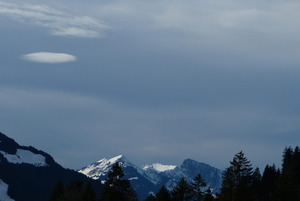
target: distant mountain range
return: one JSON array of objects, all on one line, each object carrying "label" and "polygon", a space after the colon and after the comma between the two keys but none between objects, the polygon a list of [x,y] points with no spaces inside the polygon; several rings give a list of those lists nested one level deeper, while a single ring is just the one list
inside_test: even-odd
[{"label": "distant mountain range", "polygon": [[168,165],[164,165],[156,163],[149,165],[144,165],[141,167],[136,166],[135,164],[131,162],[123,155],[120,155],[110,159],[102,159],[83,168],[79,172],[84,174],[93,179],[102,181],[107,178],[107,174],[113,165],[118,162],[123,164],[123,168],[125,173],[125,179],[130,180],[133,187],[137,192],[139,197],[141,200],[147,197],[149,193],[158,191],[164,184],[170,191],[175,186],[177,182],[180,178],[185,177],[189,182],[193,180],[198,174],[201,174],[206,182],[210,187],[214,193],[218,193],[221,185],[222,171],[209,165],[195,161],[196,160],[188,159],[184,160],[181,166]]},{"label": "distant mountain range", "polygon": [[147,165],[140,167],[131,162],[122,155],[109,159],[102,159],[78,171],[67,169],[58,164],[50,155],[31,146],[22,146],[7,136],[0,132],[0,201],[48,201],[54,186],[59,180],[66,184],[75,181],[91,182],[98,196],[103,187],[102,182],[106,179],[107,175],[113,164],[120,162],[123,164],[123,169],[125,173],[125,179],[129,180],[136,191],[140,200],[143,200],[151,192],[157,192],[163,184],[169,189],[173,188],[181,177],[185,177],[190,182],[197,174],[201,174],[214,193],[218,192],[221,184],[221,177],[222,171],[218,169],[191,159],[184,160],[181,166],[167,165],[163,165],[158,163]]}]

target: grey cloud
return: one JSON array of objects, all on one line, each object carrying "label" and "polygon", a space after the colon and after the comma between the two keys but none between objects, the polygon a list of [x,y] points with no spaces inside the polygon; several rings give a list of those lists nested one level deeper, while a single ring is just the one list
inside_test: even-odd
[{"label": "grey cloud", "polygon": [[52,8],[46,5],[33,4],[29,4],[19,3],[20,4],[12,3],[0,2],[0,14],[25,23],[34,24],[40,26],[45,27],[49,29],[53,35],[92,38],[103,37],[103,31],[108,27],[102,22],[98,19],[93,18],[88,16],[77,16],[73,14],[69,13],[65,11]]},{"label": "grey cloud", "polygon": [[[150,42],[145,44],[157,43],[163,46],[171,46],[180,42],[185,41],[180,47],[186,46],[195,48],[202,47],[212,48],[217,47],[218,51],[229,52],[239,56],[252,57],[256,59],[267,60],[284,60],[288,62],[293,61],[299,62],[299,52],[296,47],[288,54],[286,54],[286,49],[290,49],[298,42],[297,37],[300,31],[298,24],[300,3],[295,1],[275,1],[271,3],[267,1],[253,1],[249,2],[233,0],[224,2],[220,0],[214,1],[198,1],[194,0],[187,2],[178,0],[174,1],[139,1],[133,0],[125,1],[116,0],[102,3],[92,8],[93,13],[99,17],[103,17],[112,24],[118,25],[121,30],[133,29],[145,35]],[[160,35],[156,35],[159,31]],[[166,36],[162,37],[164,33]]]}]

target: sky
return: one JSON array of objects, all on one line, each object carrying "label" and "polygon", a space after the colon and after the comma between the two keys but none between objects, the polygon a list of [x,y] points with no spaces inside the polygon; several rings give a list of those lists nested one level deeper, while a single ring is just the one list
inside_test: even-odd
[{"label": "sky", "polygon": [[52,0],[0,0],[0,58],[0,131],[23,145],[30,145],[49,153],[64,167],[79,169],[102,158],[109,158],[123,153],[129,160],[139,165],[157,162],[165,164],[180,165],[184,159],[190,158],[223,169],[227,167],[235,154],[242,150],[255,167],[263,168],[268,164],[281,165],[281,156],[285,147],[299,145],[300,139],[300,55],[300,36],[299,18],[300,2],[295,0],[255,0],[251,1],[237,0],[188,0],[92,0],[88,1],[78,0]]}]

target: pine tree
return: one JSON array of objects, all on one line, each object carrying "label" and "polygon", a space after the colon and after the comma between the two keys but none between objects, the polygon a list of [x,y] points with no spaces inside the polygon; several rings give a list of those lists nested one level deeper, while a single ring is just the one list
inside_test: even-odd
[{"label": "pine tree", "polygon": [[204,192],[204,196],[203,201],[214,201],[215,199],[213,195],[212,194],[211,190],[209,188]]},{"label": "pine tree", "polygon": [[172,200],[169,192],[165,186],[163,185],[158,192],[154,195],[152,194],[147,197],[145,201],[170,201]]},{"label": "pine tree", "polygon": [[259,193],[261,182],[262,177],[260,171],[258,167],[254,170],[254,171],[251,177],[250,184],[250,188],[252,189],[250,189],[252,193],[250,196],[252,197],[252,200],[259,200]]},{"label": "pine tree", "polygon": [[83,182],[81,181],[73,181],[67,186],[66,186],[64,194],[64,198],[63,201],[81,201],[82,190]]},{"label": "pine tree", "polygon": [[165,186],[163,185],[160,189],[155,195],[156,199],[156,201],[170,201],[171,199],[171,197],[169,192]]},{"label": "pine tree", "polygon": [[274,164],[271,166],[267,165],[264,170],[262,177],[260,186],[258,191],[259,195],[259,200],[262,201],[270,201],[275,200],[272,198],[275,198],[274,194],[275,188],[278,182],[278,180],[280,176],[280,171],[276,169],[275,165]]},{"label": "pine tree", "polygon": [[235,155],[228,168],[226,168],[225,173],[223,176],[223,181],[219,198],[220,201],[249,201],[253,200],[252,195],[253,195],[252,188],[253,190],[252,181],[253,177],[252,179],[253,172],[250,161],[245,157],[243,152],[241,151]]},{"label": "pine tree", "polygon": [[81,191],[82,191],[81,196],[81,201],[96,201],[96,197],[94,189],[93,190],[92,185],[89,181],[89,183],[84,184]]},{"label": "pine tree", "polygon": [[157,201],[156,197],[152,194],[148,196],[145,200],[146,201]]},{"label": "pine tree", "polygon": [[63,183],[60,181],[58,181],[55,185],[52,193],[50,197],[49,201],[62,201],[63,199],[64,191],[65,191]]},{"label": "pine tree", "polygon": [[191,186],[192,200],[195,201],[202,201],[204,198],[204,192],[203,192],[205,187],[207,187],[207,185],[203,178],[202,178],[201,174],[198,174],[194,179],[192,183],[190,184]]},{"label": "pine tree", "polygon": [[91,183],[84,183],[81,181],[74,181],[70,182],[65,188],[61,181],[59,181],[55,186],[50,198],[49,201],[96,201],[96,198],[94,190]]},{"label": "pine tree", "polygon": [[293,150],[290,146],[289,148],[285,148],[283,155],[282,173],[281,173],[275,193],[275,200],[282,201],[299,201],[300,199],[300,152],[299,147],[294,148]]},{"label": "pine tree", "polygon": [[105,201],[135,201],[137,200],[135,192],[131,186],[130,182],[128,180],[122,179],[125,175],[122,169],[122,164],[120,163],[115,163],[112,168],[108,173],[108,177],[104,185],[104,189],[102,195],[102,200]]},{"label": "pine tree", "polygon": [[172,195],[172,200],[177,201],[189,201],[191,198],[192,197],[191,188],[190,184],[188,183],[184,177],[182,177],[178,182],[176,186],[174,188],[171,193]]}]

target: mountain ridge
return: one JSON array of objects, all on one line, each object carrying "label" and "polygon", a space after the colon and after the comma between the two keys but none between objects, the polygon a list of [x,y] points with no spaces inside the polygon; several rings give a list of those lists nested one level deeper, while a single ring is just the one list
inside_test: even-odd
[{"label": "mountain ridge", "polygon": [[119,155],[108,159],[103,158],[77,171],[65,168],[58,164],[50,154],[31,146],[21,146],[13,139],[0,132],[0,178],[3,196],[14,201],[25,201],[32,200],[47,201],[56,182],[60,179],[65,185],[76,180],[93,183],[94,189],[99,193],[103,187],[102,182],[107,178],[107,174],[115,163],[119,162],[123,164],[123,169],[125,173],[124,179],[128,179],[137,193],[140,200],[144,200],[151,192],[157,192],[163,184],[170,190],[174,187],[180,178],[185,177],[190,182],[196,174],[201,174],[214,192],[218,192],[221,182],[221,173],[222,171],[207,164],[196,161],[192,159],[185,159],[181,165],[166,165],[159,163],[146,164],[141,166],[137,166],[123,155]]},{"label": "mountain ridge", "polygon": [[[103,158],[77,171],[84,174],[93,179],[103,181],[107,178],[107,174],[112,166],[116,163],[122,163],[123,169],[125,174],[124,178],[130,180],[133,187],[137,192],[139,197],[143,199],[148,196],[149,193],[158,191],[164,184],[168,190],[170,190],[175,187],[180,178],[184,177],[190,182],[198,175],[196,174],[201,174],[214,193],[218,193],[221,185],[222,176],[222,171],[205,163],[201,162],[191,159],[185,159],[180,166],[172,165],[164,165],[159,163],[147,164],[140,167],[137,166],[126,158],[123,154],[117,156],[110,159]],[[143,186],[143,192],[141,192],[141,186]],[[144,183],[148,180],[147,184]]]}]

